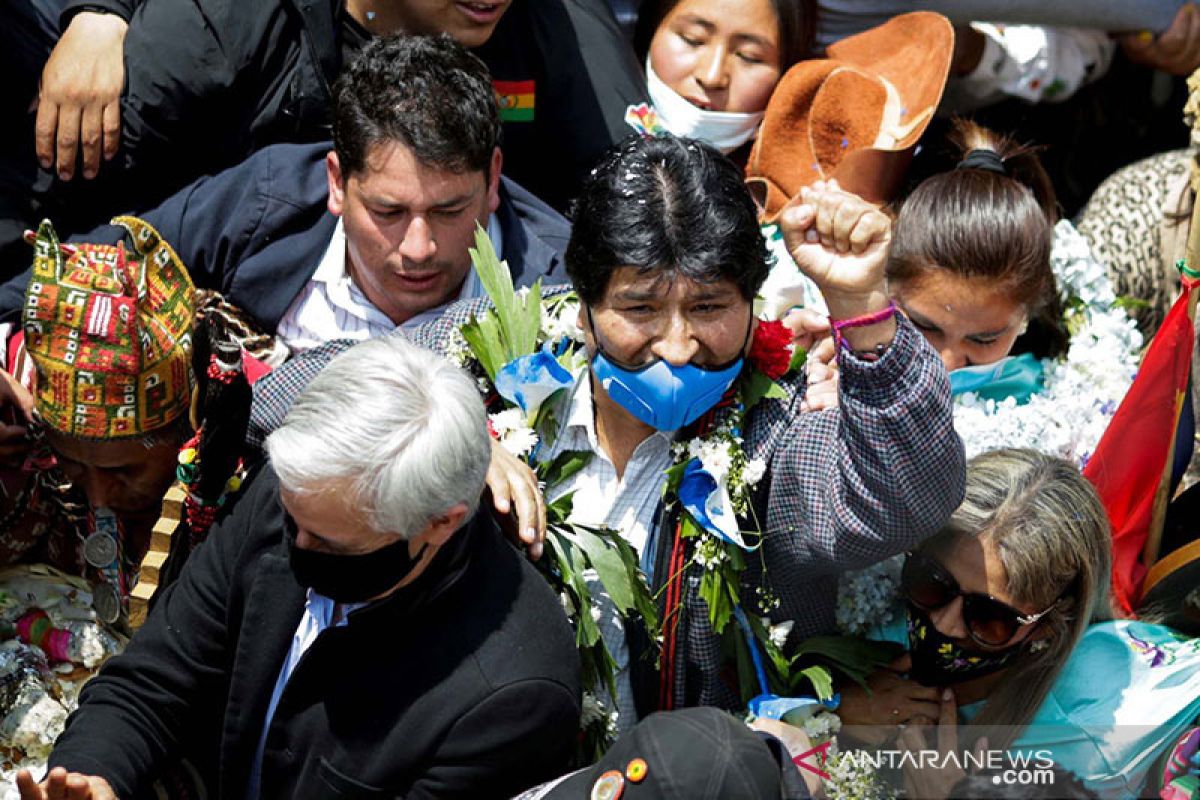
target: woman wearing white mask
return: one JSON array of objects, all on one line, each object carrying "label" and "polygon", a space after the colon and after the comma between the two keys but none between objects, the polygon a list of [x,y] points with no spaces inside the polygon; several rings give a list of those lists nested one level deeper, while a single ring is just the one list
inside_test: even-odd
[{"label": "woman wearing white mask", "polygon": [[648,91],[660,123],[672,134],[702,139],[729,155],[753,140],[771,94],[783,73],[793,64],[810,54],[816,18],[815,0],[664,0],[644,11],[639,22],[639,36],[645,48]]}]

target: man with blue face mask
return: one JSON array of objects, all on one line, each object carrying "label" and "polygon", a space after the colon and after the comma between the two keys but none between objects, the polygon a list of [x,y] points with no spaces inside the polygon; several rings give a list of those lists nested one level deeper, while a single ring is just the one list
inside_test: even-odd
[{"label": "man with blue face mask", "polygon": [[[741,709],[738,687],[724,678],[729,672],[699,589],[703,565],[693,559],[672,567],[672,555],[692,546],[678,541],[679,502],[664,503],[664,487],[678,449],[696,441],[717,406],[737,401],[757,329],[752,302],[768,271],[768,255],[740,171],[716,150],[692,139],[630,139],[594,171],[577,203],[565,265],[581,305],[578,320],[589,358],[558,415],[561,427],[544,457],[580,450],[593,454],[584,467],[553,490],[572,494],[572,519],[617,530],[639,554],[654,594],[665,604],[675,588],[678,601],[663,618],[680,618],[662,646],[673,659],[666,675],[658,671],[635,631],[622,631],[611,615],[602,615],[601,628],[618,664],[619,726],[624,729],[653,709],[705,704]],[[742,575],[741,598],[753,598],[760,589],[779,597],[772,620],[794,620],[790,641],[833,630],[838,575],[894,555],[937,531],[963,494],[963,448],[952,427],[949,385],[936,354],[889,303],[882,278],[891,222],[879,210],[829,184],[804,191],[780,219],[796,262],[821,289],[840,337],[841,405],[823,412],[800,413],[806,379],[802,370],[777,379],[785,397],[763,399],[746,411],[740,434],[745,455],[764,470],[737,529],[763,531],[761,546]],[[318,351],[260,385],[255,420],[266,428]],[[445,348],[451,331],[478,311],[480,304],[463,304],[409,336],[426,347]]]}]

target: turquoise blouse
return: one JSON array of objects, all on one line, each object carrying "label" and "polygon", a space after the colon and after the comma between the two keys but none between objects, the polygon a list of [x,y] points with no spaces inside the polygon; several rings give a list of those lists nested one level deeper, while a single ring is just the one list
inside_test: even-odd
[{"label": "turquoise blouse", "polygon": [[[1057,678],[1040,709],[1011,749],[1026,752],[1048,750],[1056,767],[1075,773],[1091,791],[1104,800],[1137,797],[1148,779],[1159,780],[1151,771],[1170,747],[1200,715],[1200,639],[1187,638],[1164,626],[1129,620],[1118,620],[1094,624],[1087,630]],[[873,638],[907,644],[903,613],[898,622],[877,631]],[[983,701],[959,708],[961,722],[968,723],[981,711]]]}]

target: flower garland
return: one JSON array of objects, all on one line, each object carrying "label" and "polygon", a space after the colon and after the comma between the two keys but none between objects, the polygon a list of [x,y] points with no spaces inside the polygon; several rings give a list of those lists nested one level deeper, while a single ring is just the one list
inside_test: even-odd
[{"label": "flower garland", "polygon": [[1022,406],[1010,401],[982,400],[971,393],[955,398],[955,425],[970,457],[989,450],[1008,447],[1031,447],[1085,465],[1137,372],[1143,340],[1121,302],[1115,295],[1103,265],[1095,259],[1085,239],[1065,219],[1056,225],[1051,263],[1061,291],[1067,299],[1065,321],[1073,336],[1067,358],[1059,361],[1045,360],[1045,387]]},{"label": "flower garland", "polygon": [[[823,704],[835,704],[830,669],[819,661],[830,654],[830,663],[850,673],[865,675],[879,663],[877,656],[823,642],[800,648],[802,655],[785,658],[786,624],[772,626],[768,615],[779,604],[765,575],[750,604],[742,598],[741,574],[764,535],[753,511],[752,494],[767,472],[766,462],[746,454],[743,436],[746,414],[762,399],[788,397],[776,380],[803,365],[804,351],[793,352],[792,335],[781,322],[759,320],[743,371],[720,403],[694,423],[687,438],[674,443],[664,491],[664,504],[679,509],[677,554],[664,587],[667,618],[660,628],[656,598],[651,598],[635,552],[619,533],[571,523],[571,494],[562,492],[548,507],[547,554],[539,563],[577,633],[588,710],[582,732],[582,759],[589,763],[605,751],[615,732],[614,717],[604,700],[615,696],[615,663],[600,633],[600,622],[610,613],[625,621],[635,616],[653,641],[673,643],[684,573],[700,566],[700,596],[707,602],[712,630],[734,640],[742,667],[753,661],[753,675],[740,674],[752,713],[777,717],[800,708],[807,717]],[[593,453],[565,451],[550,459],[569,391],[588,364],[581,331],[577,327],[580,305],[572,292],[542,298],[540,285],[517,292],[485,234],[478,231],[473,263],[493,307],[459,328],[451,337],[446,355],[473,374],[489,403],[489,429],[503,447],[534,467],[546,495],[585,466]],[[807,723],[814,732],[831,730],[837,721],[826,716]],[[771,687],[817,695],[797,699],[776,697]],[[664,675],[674,674],[668,645],[659,664]]]}]

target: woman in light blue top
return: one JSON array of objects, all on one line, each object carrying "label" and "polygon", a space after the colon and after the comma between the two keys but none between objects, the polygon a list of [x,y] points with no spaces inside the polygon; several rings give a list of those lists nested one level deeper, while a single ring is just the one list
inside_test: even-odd
[{"label": "woman in light blue top", "polygon": [[1159,760],[1200,713],[1200,643],[1159,624],[1110,619],[1107,592],[1110,575],[1109,526],[1094,490],[1071,463],[1030,450],[990,451],[968,464],[966,498],[943,531],[908,556],[900,585],[906,611],[900,624],[878,632],[878,637],[904,643],[910,650],[904,659],[870,677],[871,694],[853,686],[843,692],[842,725],[938,724],[953,727],[965,722],[973,726],[959,744],[970,749],[982,734],[991,750],[1048,751],[1055,766],[1072,772],[1101,797],[1137,797]]}]

